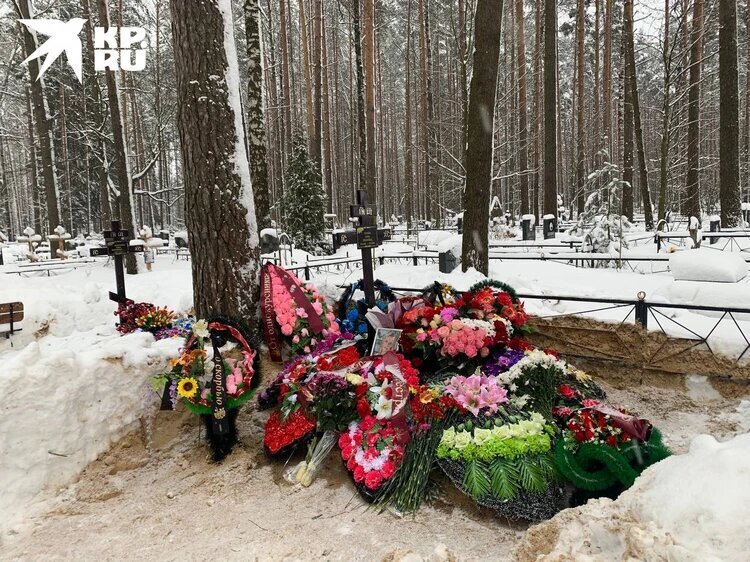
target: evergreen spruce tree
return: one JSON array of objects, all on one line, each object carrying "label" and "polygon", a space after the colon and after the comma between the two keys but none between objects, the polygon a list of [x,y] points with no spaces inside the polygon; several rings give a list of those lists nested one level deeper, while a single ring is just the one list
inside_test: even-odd
[{"label": "evergreen spruce tree", "polygon": [[305,140],[300,136],[296,136],[293,145],[293,153],[286,172],[286,188],[282,202],[282,212],[285,219],[285,229],[294,242],[295,246],[303,250],[313,253],[323,237],[324,227],[325,195],[322,186],[320,173],[308,154]]}]

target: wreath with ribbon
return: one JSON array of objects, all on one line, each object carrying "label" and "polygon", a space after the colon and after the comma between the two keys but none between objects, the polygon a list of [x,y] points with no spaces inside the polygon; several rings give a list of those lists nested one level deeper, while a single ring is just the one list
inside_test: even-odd
[{"label": "wreath with ribbon", "polygon": [[[356,335],[366,335],[368,331],[368,323],[365,316],[369,308],[364,297],[355,301],[354,298],[355,291],[364,291],[364,279],[353,283],[347,287],[338,302],[338,314],[339,322],[343,331],[352,333]],[[379,279],[374,281],[375,297],[375,304],[381,311],[385,312],[388,308],[388,304],[396,300],[396,296],[388,284]]]},{"label": "wreath with ribbon", "polygon": [[339,333],[339,326],[336,321],[336,316],[323,295],[317,291],[312,284],[303,282],[288,271],[269,262],[263,265],[261,272],[261,311],[263,335],[273,361],[282,362],[282,338],[288,343],[292,356],[308,354],[322,341],[330,335]]},{"label": "wreath with ribbon", "polygon": [[177,401],[182,402],[189,411],[200,415],[204,421],[215,461],[220,461],[230,452],[237,439],[235,422],[239,407],[250,399],[258,385],[260,379],[255,374],[259,372],[258,355],[251,345],[247,330],[241,323],[224,317],[213,317],[206,320],[200,320],[194,323],[179,357],[170,362],[171,371],[155,376],[151,385],[157,390],[162,389],[162,409],[175,409]]}]

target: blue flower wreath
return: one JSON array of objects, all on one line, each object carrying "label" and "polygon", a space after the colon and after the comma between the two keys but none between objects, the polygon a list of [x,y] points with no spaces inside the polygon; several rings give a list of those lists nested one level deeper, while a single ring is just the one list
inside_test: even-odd
[{"label": "blue flower wreath", "polygon": [[[339,319],[342,331],[353,333],[355,335],[366,335],[368,330],[368,323],[365,317],[368,307],[363,297],[354,302],[353,296],[356,291],[364,289],[364,281],[360,280],[347,287],[338,303]],[[388,308],[388,304],[396,300],[396,296],[388,285],[384,282],[380,280],[374,280],[374,286],[376,299],[375,304],[381,311],[385,312]]]}]

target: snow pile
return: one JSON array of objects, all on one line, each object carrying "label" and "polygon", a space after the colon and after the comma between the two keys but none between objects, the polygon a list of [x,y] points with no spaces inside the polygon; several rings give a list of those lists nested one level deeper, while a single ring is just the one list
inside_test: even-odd
[{"label": "snow pile", "polygon": [[598,499],[576,509],[565,510],[549,521],[531,528],[518,547],[517,553],[519,560],[624,560],[745,561],[750,550],[750,533],[748,529],[750,514],[750,434],[744,434],[722,444],[706,434],[694,438],[687,454],[671,457],[647,469],[634,485],[616,500]]},{"label": "snow pile", "polygon": [[151,333],[138,333],[121,337],[111,326],[106,336],[95,330],[62,338],[48,336],[18,352],[3,357],[0,379],[6,391],[0,416],[0,514],[0,531],[5,531],[21,519],[35,496],[45,489],[52,490],[69,482],[90,462],[136,425],[146,409],[153,409],[152,393],[147,386],[148,377],[166,367],[167,359],[176,355],[181,340],[174,339],[155,342]]},{"label": "snow pile", "polygon": [[463,235],[457,234],[446,238],[437,245],[437,251],[441,253],[450,251],[454,256],[460,259],[462,253],[462,249]]},{"label": "snow pile", "polygon": [[704,249],[687,251],[677,252],[670,255],[669,261],[674,280],[691,281],[704,281],[730,283],[736,283],[747,276],[747,265],[741,256],[735,253]]},{"label": "snow pile", "polygon": [[[654,300],[680,304],[734,308],[750,308],[750,282],[750,278],[740,283],[734,284],[722,283],[718,284],[694,281],[675,281],[658,289],[651,294],[649,300]],[[722,312],[700,311],[694,312],[707,316],[720,317]],[[750,320],[745,314],[735,314],[736,319]]]},{"label": "snow pile", "polygon": [[[0,414],[0,534],[18,525],[31,510],[33,501],[40,492],[53,491],[69,482],[90,462],[126,433],[135,427],[145,411],[155,411],[155,395],[148,386],[149,377],[166,367],[169,358],[176,356],[181,339],[154,341],[152,335],[143,332],[120,337],[115,328],[115,304],[106,297],[114,283],[114,273],[111,267],[96,266],[58,276],[25,278],[0,273],[2,302],[21,301],[25,306],[24,330],[7,339],[0,337],[0,382],[5,392]],[[189,262],[169,263],[159,259],[157,272],[126,277],[128,295],[135,300],[152,302],[184,313],[191,305]]]}]

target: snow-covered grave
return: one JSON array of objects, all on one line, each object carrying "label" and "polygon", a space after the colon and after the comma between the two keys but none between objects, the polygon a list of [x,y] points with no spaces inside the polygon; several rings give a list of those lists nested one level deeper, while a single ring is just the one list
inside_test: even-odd
[{"label": "snow-covered grave", "polygon": [[669,263],[675,281],[717,282],[722,283],[736,283],[747,277],[748,269],[747,264],[741,256],[735,253],[704,249],[675,252],[670,255]]}]

